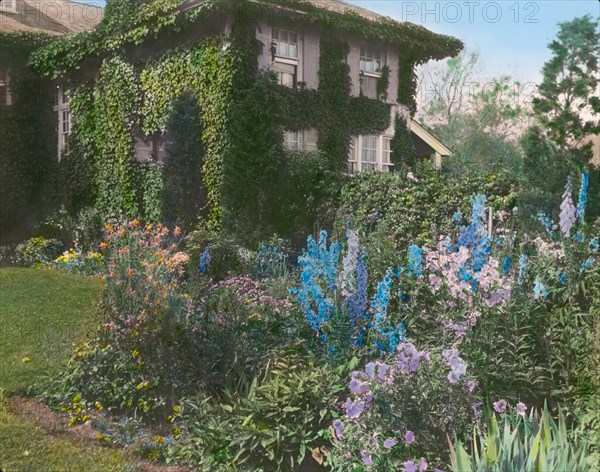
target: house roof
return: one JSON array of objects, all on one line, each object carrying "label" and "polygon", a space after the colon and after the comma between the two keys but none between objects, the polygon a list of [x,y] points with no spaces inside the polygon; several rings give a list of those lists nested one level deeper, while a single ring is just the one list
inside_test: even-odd
[{"label": "house roof", "polygon": [[426,143],[430,147],[436,152],[440,154],[443,157],[452,156],[452,151],[446,146],[435,136],[429,131],[411,117],[409,125],[410,131]]},{"label": "house roof", "polygon": [[103,15],[103,8],[93,5],[62,0],[16,0],[16,13],[0,11],[0,32],[9,33],[18,33],[22,32],[43,33],[54,35],[62,35],[92,30],[100,21]]}]

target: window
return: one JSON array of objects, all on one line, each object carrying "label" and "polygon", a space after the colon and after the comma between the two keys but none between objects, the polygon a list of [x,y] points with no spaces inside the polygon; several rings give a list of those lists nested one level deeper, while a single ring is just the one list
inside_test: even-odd
[{"label": "window", "polygon": [[362,95],[368,98],[374,99],[378,99],[377,87],[379,78],[362,74],[361,77],[361,91]]},{"label": "window", "polygon": [[291,88],[295,87],[297,80],[297,66],[293,65],[276,62],[273,65],[273,69],[276,73],[278,77],[278,83],[281,85],[286,86]]},{"label": "window", "polygon": [[382,140],[382,171],[391,171],[393,167],[391,156],[392,153],[391,148],[391,138],[383,137]]},{"label": "window", "polygon": [[361,140],[361,170],[375,170],[377,163],[377,146],[378,136],[363,136]]},{"label": "window", "polygon": [[367,135],[363,136],[357,136],[352,139],[348,164],[348,171],[351,173],[366,171],[380,170],[386,172],[392,170],[393,166],[391,159],[391,136],[384,136]]},{"label": "window", "polygon": [[383,65],[384,65],[383,56],[382,52],[378,49],[362,46],[360,50],[360,69],[362,72],[373,73],[380,73]]},{"label": "window", "polygon": [[286,149],[291,150],[301,150],[301,144],[300,133],[297,131],[284,131],[284,145]]},{"label": "window", "polygon": [[318,133],[316,129],[304,129],[306,130],[294,131],[284,131],[284,147],[289,150],[298,151],[317,151]]},{"label": "window", "polygon": [[273,28],[272,33],[272,38],[275,56],[284,58],[297,60],[299,56],[298,51],[298,34],[295,32],[285,30],[277,28]]},{"label": "window", "polygon": [[0,69],[0,105],[10,105],[9,84],[8,72],[4,69]]},{"label": "window", "polygon": [[57,125],[58,127],[58,155],[60,160],[60,155],[66,145],[68,137],[71,133],[72,129],[72,119],[70,107],[70,101],[69,90],[64,86],[57,86],[54,100],[55,104],[54,109],[58,115]]}]

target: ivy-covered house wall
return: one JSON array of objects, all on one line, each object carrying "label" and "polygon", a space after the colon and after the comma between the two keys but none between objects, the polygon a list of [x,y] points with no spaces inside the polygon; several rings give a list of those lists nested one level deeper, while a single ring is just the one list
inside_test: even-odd
[{"label": "ivy-covered house wall", "polygon": [[33,226],[45,203],[44,196],[48,189],[48,183],[53,171],[54,157],[56,153],[56,119],[52,110],[53,98],[50,80],[39,77],[27,65],[29,54],[47,42],[48,37],[38,34],[8,34],[0,32],[0,210],[0,242],[15,242],[26,236]]},{"label": "ivy-covered house wall", "polygon": [[[454,54],[462,48],[460,41],[436,35],[420,27],[382,21],[376,25],[352,13],[324,10],[309,2],[290,0],[274,2],[202,2],[152,1],[128,10],[129,0],[109,1],[103,21],[93,32],[56,42],[36,53],[33,62],[39,72],[72,81],[73,130],[62,165],[72,170],[64,175],[76,175],[78,180],[65,195],[64,203],[74,212],[91,205],[103,221],[140,217],[150,221],[167,221],[189,227],[197,224],[196,211],[208,228],[224,228],[252,241],[275,231],[284,234],[310,229],[319,213],[300,208],[303,199],[314,208],[325,204],[334,196],[345,176],[352,135],[379,134],[393,125],[389,99],[397,97],[410,111],[414,101],[414,64]],[[314,55],[291,84],[282,85],[282,74],[265,70],[274,51],[267,30],[272,27],[305,33],[305,53]],[[356,83],[347,57],[369,41],[400,51],[382,71],[375,98],[367,98]],[[318,130],[317,150],[298,149],[291,152],[284,144],[283,132]],[[135,142],[160,142],[162,158],[140,163],[135,158]],[[281,15],[290,8],[301,11],[291,25],[289,15]],[[201,176],[189,179],[196,168]],[[181,126],[192,133],[182,136]],[[180,205],[172,205],[174,194]],[[188,106],[182,108],[181,100],[187,100]],[[390,94],[390,84],[397,86]]]}]

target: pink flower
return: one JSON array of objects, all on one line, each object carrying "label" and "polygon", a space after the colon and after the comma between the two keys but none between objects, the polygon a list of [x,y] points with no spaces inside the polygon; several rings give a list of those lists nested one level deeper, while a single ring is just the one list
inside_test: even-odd
[{"label": "pink flower", "polygon": [[404,438],[406,444],[409,445],[415,442],[415,436],[414,432],[410,431],[407,431]]},{"label": "pink flower", "polygon": [[425,458],[422,457],[420,460],[418,467],[420,472],[421,472],[425,471],[428,467],[428,464]]},{"label": "pink flower", "polygon": [[519,402],[517,406],[517,413],[524,418],[526,413],[527,407],[523,402]]},{"label": "pink flower", "polygon": [[373,465],[373,463],[371,455],[366,451],[361,451],[361,456],[362,460],[365,465],[369,466]]},{"label": "pink flower", "polygon": [[413,461],[411,460],[409,460],[403,463],[404,468],[403,471],[406,472],[418,472],[418,468],[417,464]]},{"label": "pink flower", "polygon": [[507,403],[505,400],[501,399],[501,400],[494,402],[493,405],[494,410],[498,413],[503,413],[506,411]]},{"label": "pink flower", "polygon": [[385,449],[390,449],[397,444],[397,443],[396,439],[392,438],[389,438],[385,440],[383,445]]}]

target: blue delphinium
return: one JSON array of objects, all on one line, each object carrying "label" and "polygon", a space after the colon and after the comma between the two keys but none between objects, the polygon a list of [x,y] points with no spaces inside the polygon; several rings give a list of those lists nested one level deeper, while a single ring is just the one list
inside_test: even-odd
[{"label": "blue delphinium", "polygon": [[547,297],[548,293],[548,292],[542,283],[539,277],[539,275],[536,279],[534,289],[534,300],[538,300],[542,297]]},{"label": "blue delphinium", "polygon": [[485,227],[485,205],[487,201],[487,197],[483,194],[478,194],[471,200],[472,206],[472,212],[471,223],[476,231],[476,235],[480,237],[484,237],[487,233]]},{"label": "blue delphinium", "polygon": [[582,173],[581,179],[581,183],[578,200],[577,209],[577,217],[581,223],[584,221],[588,195],[589,177],[589,173],[590,172],[586,171]]},{"label": "blue delphinium", "polygon": [[585,236],[583,232],[579,231],[577,233],[573,235],[572,239],[580,244],[584,243],[585,239]]},{"label": "blue delphinium", "polygon": [[[483,194],[479,194],[472,199],[472,208],[471,223],[467,226],[461,227],[458,239],[459,246],[463,246],[471,250],[472,257],[469,265],[472,272],[475,273],[479,272],[488,261],[491,253],[492,247],[491,245],[492,239],[488,237],[485,227],[485,205],[487,201],[487,197]],[[463,274],[463,280],[467,280]],[[473,289],[477,287],[474,284]]]},{"label": "blue delphinium", "polygon": [[551,237],[555,237],[555,233],[552,228],[552,222],[548,216],[544,213],[543,212],[539,212],[537,216],[538,221],[544,226],[547,232]]},{"label": "blue delphinium", "polygon": [[594,253],[598,252],[600,248],[600,244],[598,236],[594,238],[590,239],[589,244],[590,251]]},{"label": "blue delphinium", "polygon": [[362,250],[357,263],[356,278],[356,290],[348,299],[348,308],[350,323],[353,329],[356,329],[359,322],[365,315],[367,310],[367,291],[368,287],[367,266],[364,254]]},{"label": "blue delphinium", "polygon": [[461,222],[462,218],[462,214],[459,212],[455,212],[453,216],[453,220],[456,222]]},{"label": "blue delphinium", "polygon": [[507,276],[509,274],[511,267],[511,259],[510,257],[506,257],[503,262],[502,267],[502,272],[504,276]]},{"label": "blue delphinium", "polygon": [[211,258],[208,246],[202,253],[199,260],[198,267],[198,271],[201,273],[206,273],[208,269],[211,259]]},{"label": "blue delphinium", "polygon": [[527,254],[522,254],[519,259],[519,271],[517,281],[518,284],[522,284],[526,269],[528,260],[528,258]]},{"label": "blue delphinium", "polygon": [[423,271],[423,263],[422,258],[423,250],[414,244],[409,247],[409,253],[408,270],[417,277],[421,278]]},{"label": "blue delphinium", "polygon": [[[322,328],[327,324],[334,311],[335,305],[332,299],[327,295],[334,291],[337,277],[337,266],[339,255],[339,244],[333,243],[327,248],[327,232],[321,230],[318,243],[311,235],[307,239],[307,250],[297,259],[302,270],[301,277],[301,288],[292,291],[297,294],[297,300],[309,325],[324,342],[328,339]],[[322,279],[326,284],[325,290],[320,283]]]},{"label": "blue delphinium", "polygon": [[590,256],[581,266],[580,269],[580,273],[584,272],[585,270],[589,270],[595,263],[596,261],[594,257]]},{"label": "blue delphinium", "polygon": [[567,274],[559,269],[555,272],[558,277],[562,285],[566,285],[568,279]]}]

